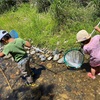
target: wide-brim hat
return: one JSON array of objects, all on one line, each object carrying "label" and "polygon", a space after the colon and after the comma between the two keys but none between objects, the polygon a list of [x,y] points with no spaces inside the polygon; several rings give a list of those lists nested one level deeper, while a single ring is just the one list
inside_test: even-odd
[{"label": "wide-brim hat", "polygon": [[76,36],[77,42],[82,42],[87,40],[92,37],[91,36],[86,30],[80,30],[77,34]]}]

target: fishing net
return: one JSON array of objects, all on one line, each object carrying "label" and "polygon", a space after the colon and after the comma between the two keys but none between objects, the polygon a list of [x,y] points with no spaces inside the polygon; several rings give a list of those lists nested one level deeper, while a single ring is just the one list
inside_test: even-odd
[{"label": "fishing net", "polygon": [[80,68],[83,63],[84,59],[84,56],[82,52],[76,49],[72,49],[70,50],[66,53],[64,57],[64,61],[67,66],[76,68]]}]

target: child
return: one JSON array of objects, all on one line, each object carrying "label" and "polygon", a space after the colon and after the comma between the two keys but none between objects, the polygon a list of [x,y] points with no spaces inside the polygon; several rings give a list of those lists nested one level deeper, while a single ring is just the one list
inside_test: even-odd
[{"label": "child", "polygon": [[90,62],[89,62],[91,66],[91,72],[89,73],[88,74],[89,77],[93,79],[94,79],[97,77],[95,76],[98,70],[98,75],[100,75],[100,35],[96,35],[93,37],[92,38],[90,34],[87,34],[89,33],[85,30],[82,30],[78,32],[76,36],[77,40],[77,42],[81,43],[83,46],[83,52],[89,55],[90,55]]},{"label": "child", "polygon": [[24,41],[23,39],[19,38],[16,39],[12,38],[8,32],[4,30],[0,30],[0,42],[5,45],[5,46],[2,52],[0,52],[0,57],[2,57],[9,54],[10,53],[14,59],[15,61],[16,62],[17,62],[19,70],[20,69],[22,76],[26,78],[27,82],[26,81],[27,85],[34,85],[32,84],[33,82],[33,78],[32,77],[30,68],[29,63],[29,58],[27,53],[24,48],[24,46],[29,47],[30,49],[31,45],[28,41]]}]

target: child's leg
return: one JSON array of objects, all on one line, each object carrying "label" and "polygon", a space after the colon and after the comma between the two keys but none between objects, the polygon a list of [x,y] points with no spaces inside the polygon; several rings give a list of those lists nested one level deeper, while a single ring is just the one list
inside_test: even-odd
[{"label": "child's leg", "polygon": [[26,78],[28,82],[28,83],[32,83],[33,82],[32,71],[31,73],[30,63],[29,65],[30,60],[29,59],[26,63],[25,68],[26,66],[27,77]]},{"label": "child's leg", "polygon": [[93,79],[97,78],[95,76],[96,71],[94,67],[93,69],[91,66],[91,74],[90,72],[86,75],[89,75],[87,76]]},{"label": "child's leg", "polygon": [[22,60],[20,64],[18,64],[18,68],[19,68],[23,77],[25,77],[28,83],[33,83],[33,79],[31,74],[31,70],[29,64],[29,59],[26,59],[26,58]]},{"label": "child's leg", "polygon": [[91,68],[91,72],[94,77],[96,73],[96,69],[92,67]]}]

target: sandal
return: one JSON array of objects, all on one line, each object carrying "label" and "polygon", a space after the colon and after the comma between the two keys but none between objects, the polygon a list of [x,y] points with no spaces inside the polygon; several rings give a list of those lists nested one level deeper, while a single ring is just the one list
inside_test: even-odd
[{"label": "sandal", "polygon": [[33,87],[38,87],[38,85],[34,83],[25,83],[26,86]]},{"label": "sandal", "polygon": [[96,74],[100,76],[100,73]]}]

